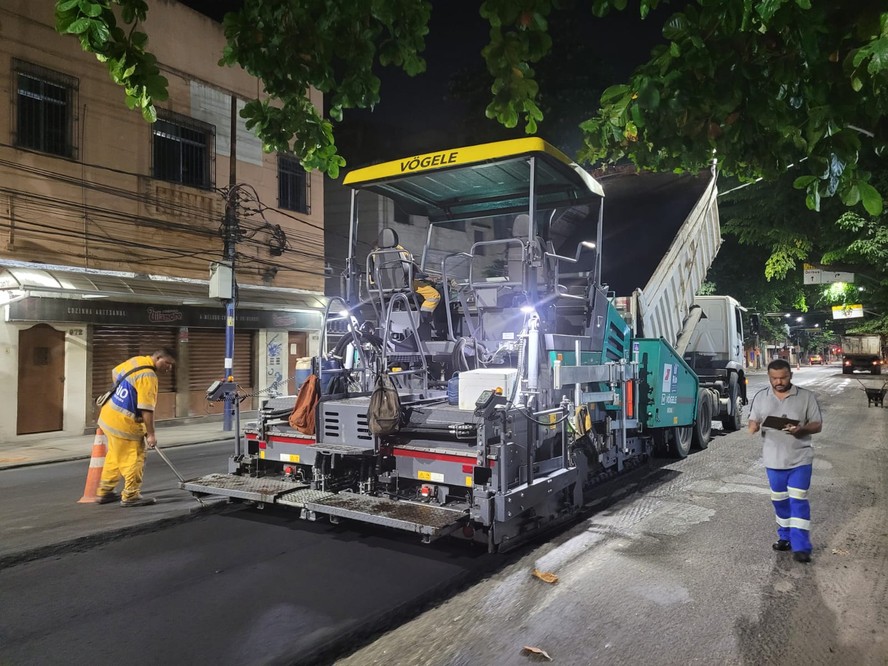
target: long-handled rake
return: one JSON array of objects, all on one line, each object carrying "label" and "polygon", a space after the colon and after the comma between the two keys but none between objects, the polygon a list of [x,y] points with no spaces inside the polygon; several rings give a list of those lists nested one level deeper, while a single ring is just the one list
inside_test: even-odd
[{"label": "long-handled rake", "polygon": [[[184,477],[178,472],[164,452],[162,451],[160,447],[155,444],[154,450],[156,451],[173,472],[180,481],[180,482],[185,483]],[[191,495],[201,504],[202,507],[206,508],[207,506],[200,498],[195,495]]]}]

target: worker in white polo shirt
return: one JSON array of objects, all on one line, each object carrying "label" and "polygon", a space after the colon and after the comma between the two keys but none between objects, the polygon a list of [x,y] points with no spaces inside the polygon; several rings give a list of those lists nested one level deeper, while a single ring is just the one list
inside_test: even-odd
[{"label": "worker in white polo shirt", "polygon": [[813,454],[812,436],[822,430],[822,417],[820,408],[814,393],[791,383],[791,367],[785,360],[776,359],[767,366],[770,387],[761,390],[753,396],[748,427],[750,434],[760,432],[763,440],[763,458],[771,490],[771,496],[776,515],[778,540],[772,547],[779,551],[792,550],[795,561],[804,563],[811,562],[809,490],[812,472]]}]

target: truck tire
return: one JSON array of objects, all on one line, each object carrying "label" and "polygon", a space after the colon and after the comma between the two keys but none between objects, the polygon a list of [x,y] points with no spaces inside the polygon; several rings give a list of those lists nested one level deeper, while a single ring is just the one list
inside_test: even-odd
[{"label": "truck tire", "polygon": [[737,374],[730,374],[728,392],[729,404],[729,408],[732,408],[733,414],[729,414],[722,416],[720,420],[723,428],[727,432],[734,432],[739,430],[742,426],[742,401],[740,395],[739,382]]},{"label": "truck tire", "polygon": [[692,426],[676,426],[670,429],[671,443],[671,447],[670,451],[673,457],[680,459],[686,458],[690,452],[692,444],[694,427]]},{"label": "truck tire", "polygon": [[659,428],[653,431],[654,445],[655,454],[660,457],[668,457],[681,459],[686,458],[689,454],[691,449],[693,437],[693,425],[686,426],[678,426]]},{"label": "truck tire", "polygon": [[853,367],[843,367],[843,374],[853,374]]},{"label": "truck tire", "polygon": [[692,443],[694,448],[702,450],[707,448],[711,436],[712,416],[712,405],[709,399],[708,392],[704,389],[699,389],[698,392],[696,418],[693,430],[693,436]]},{"label": "truck tire", "polygon": [[881,373],[881,367],[878,366],[874,366],[871,372],[872,372],[873,375],[880,375]]}]

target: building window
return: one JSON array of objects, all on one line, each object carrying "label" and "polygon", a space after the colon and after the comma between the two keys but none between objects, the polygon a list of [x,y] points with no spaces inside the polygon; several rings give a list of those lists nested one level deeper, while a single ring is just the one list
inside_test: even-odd
[{"label": "building window", "polygon": [[214,155],[215,129],[213,125],[168,111],[158,109],[158,120],[152,125],[153,145],[153,157],[152,176],[158,179],[206,189],[213,187],[213,175],[212,164]]},{"label": "building window", "polygon": [[70,158],[76,158],[75,127],[79,83],[77,79],[25,62],[13,60],[16,83],[16,120],[15,145],[20,148],[31,149]]},{"label": "building window", "polygon": [[[474,229],[474,243],[479,243],[484,242],[485,238],[484,230]],[[482,256],[486,255],[486,246],[482,246],[476,248],[474,252],[475,255]]]},{"label": "building window", "polygon": [[278,204],[280,208],[308,214],[310,210],[310,181],[308,175],[295,157],[284,155],[278,155],[278,171],[279,191]]}]

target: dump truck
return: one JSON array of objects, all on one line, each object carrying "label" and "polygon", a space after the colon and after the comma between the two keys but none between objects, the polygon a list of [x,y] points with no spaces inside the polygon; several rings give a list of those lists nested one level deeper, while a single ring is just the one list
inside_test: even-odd
[{"label": "dump truck", "polygon": [[[196,494],[294,509],[304,520],[354,520],[412,532],[427,542],[448,535],[485,543],[490,551],[502,551],[578,515],[594,486],[648,460],[656,451],[682,458],[708,446],[713,419],[736,430],[745,401],[740,304],[728,297],[695,297],[720,244],[715,170],[697,175],[617,173],[598,180],[544,140],[525,138],[424,154],[351,171],[343,182],[353,189],[344,296],[329,298],[318,355],[299,395],[268,399],[237,441],[226,472],[184,481],[180,487]],[[375,218],[361,220],[359,201],[359,197],[380,196],[426,232],[422,249],[402,247],[394,229]],[[378,246],[363,257],[358,251],[359,223],[379,229]],[[416,295],[418,286],[433,286],[441,301],[430,309],[435,294]],[[224,386],[213,384],[213,397],[224,395]]]},{"label": "dump truck", "polygon": [[877,334],[861,334],[859,335],[846,335],[841,337],[841,342],[843,358],[843,374],[851,374],[856,370],[863,370],[875,375],[881,374],[882,366],[886,363],[883,354],[883,348],[882,337]]}]

